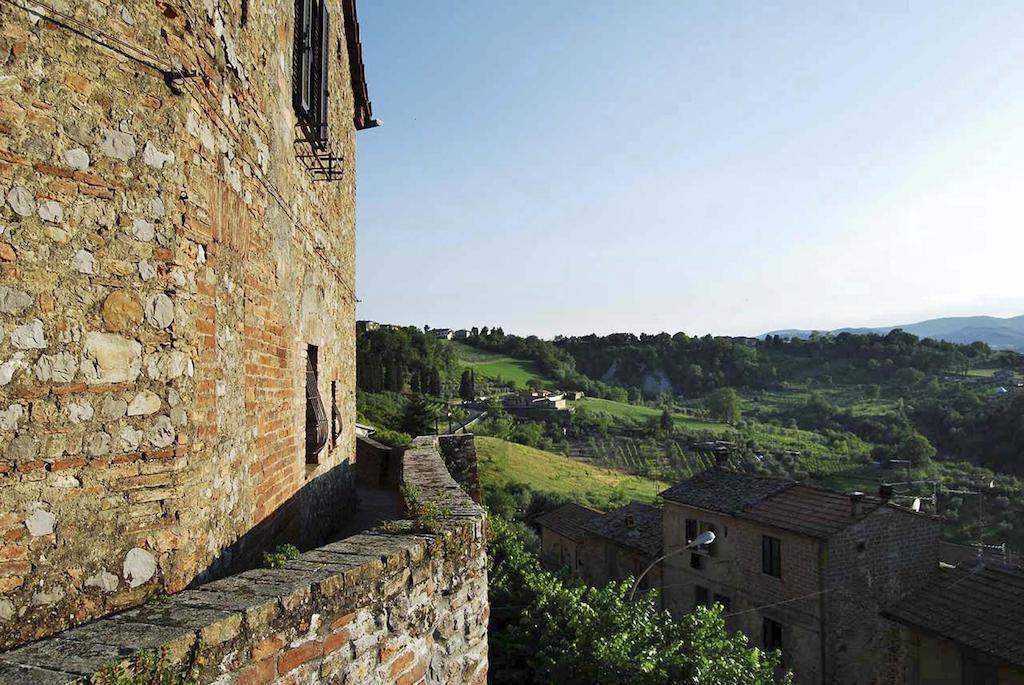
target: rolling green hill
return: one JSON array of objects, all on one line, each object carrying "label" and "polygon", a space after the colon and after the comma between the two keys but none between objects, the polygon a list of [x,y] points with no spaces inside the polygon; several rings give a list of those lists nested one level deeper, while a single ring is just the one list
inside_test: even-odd
[{"label": "rolling green hill", "polygon": [[534,490],[597,501],[608,499],[654,501],[658,493],[668,487],[666,483],[635,476],[630,476],[618,471],[593,466],[572,460],[564,456],[490,437],[476,436],[476,443],[481,484],[484,489],[503,487],[511,483],[520,483]]},{"label": "rolling green hill", "polygon": [[456,341],[452,341],[448,343],[455,353],[460,367],[473,369],[477,377],[503,383],[512,383],[521,388],[525,388],[529,381],[534,380],[541,382],[546,386],[550,385],[550,381],[542,375],[536,363],[530,360],[518,359],[484,351]]}]

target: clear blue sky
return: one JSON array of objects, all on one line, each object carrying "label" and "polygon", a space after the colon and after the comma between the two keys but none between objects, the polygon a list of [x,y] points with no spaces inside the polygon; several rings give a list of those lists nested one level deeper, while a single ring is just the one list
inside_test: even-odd
[{"label": "clear blue sky", "polygon": [[382,127],[358,135],[357,316],[387,322],[439,326],[502,325],[507,332],[544,335],[624,331],[755,334],[771,329],[899,324],[936,316],[1024,312],[1024,2],[856,2],[744,3],[678,0],[517,2],[362,0],[359,11],[370,96]]}]

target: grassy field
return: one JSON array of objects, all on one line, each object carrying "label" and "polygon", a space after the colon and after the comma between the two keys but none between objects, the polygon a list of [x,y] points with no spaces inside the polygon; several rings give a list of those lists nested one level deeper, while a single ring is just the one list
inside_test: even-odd
[{"label": "grassy field", "polygon": [[658,493],[668,487],[665,483],[581,463],[560,455],[490,437],[476,436],[476,442],[481,483],[485,490],[489,487],[500,487],[514,482],[523,484],[535,490],[586,498],[596,502],[608,498],[654,502]]},{"label": "grassy field", "polygon": [[462,343],[451,341],[450,343],[462,368],[472,368],[478,377],[501,382],[511,382],[524,389],[530,380],[536,380],[548,385],[548,381],[541,373],[535,362],[500,355],[477,349]]}]

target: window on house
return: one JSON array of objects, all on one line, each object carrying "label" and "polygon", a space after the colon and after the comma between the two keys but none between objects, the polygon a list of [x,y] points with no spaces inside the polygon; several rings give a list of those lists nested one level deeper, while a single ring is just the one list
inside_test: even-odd
[{"label": "window on house", "polygon": [[327,121],[330,50],[329,12],[326,0],[296,0],[296,17],[295,30],[293,103],[300,122],[313,146],[321,150],[327,147],[328,125]]},{"label": "window on house", "polygon": [[[701,549],[705,550],[709,556],[717,556],[717,541],[716,541],[702,547]],[[702,522],[701,527],[701,532],[709,531],[717,535],[717,530],[715,524],[712,523]]]},{"label": "window on house", "polygon": [[695,540],[698,534],[698,521],[694,519],[686,519],[685,526],[685,535],[687,544]]},{"label": "window on house", "polygon": [[318,464],[318,455],[326,444],[328,437],[328,426],[326,414],[319,393],[318,360],[318,348],[314,345],[307,345],[306,383],[306,428],[305,432],[306,442],[306,464]]},{"label": "window on house", "polygon": [[701,606],[710,607],[710,592],[708,588],[700,585],[695,585],[694,604],[695,608]]},{"label": "window on house", "polygon": [[617,554],[615,548],[606,545],[604,550],[607,575],[609,579],[617,579],[618,573]]},{"label": "window on house", "polygon": [[728,612],[731,606],[731,601],[728,596],[722,595],[715,593],[713,597],[713,602],[719,604],[723,607],[723,612]]},{"label": "window on house", "polygon": [[762,536],[762,570],[765,574],[776,577],[781,577],[781,540],[770,536]]},{"label": "window on house", "polygon": [[703,556],[699,554],[695,553],[691,553],[690,558],[690,568],[698,570],[702,569],[704,565],[703,562]]},{"label": "window on house", "polygon": [[765,617],[763,620],[763,646],[766,651],[782,650],[783,646],[782,624],[772,619]]}]

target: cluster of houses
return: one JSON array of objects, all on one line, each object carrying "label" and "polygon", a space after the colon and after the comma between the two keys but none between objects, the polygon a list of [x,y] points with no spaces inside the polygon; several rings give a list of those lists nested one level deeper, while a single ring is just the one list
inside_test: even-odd
[{"label": "cluster of houses", "polygon": [[942,559],[941,519],[893,503],[890,488],[880,488],[878,495],[839,492],[792,481],[752,476],[717,467],[661,492],[661,506],[633,503],[606,513],[571,503],[537,517],[544,561],[550,568],[564,568],[591,585],[639,578],[637,592],[657,590],[659,605],[678,617],[700,606],[720,605],[728,629],[745,633],[754,645],[781,652],[784,667],[793,671],[796,683],[981,684],[1024,683],[1024,572],[989,558]]}]

